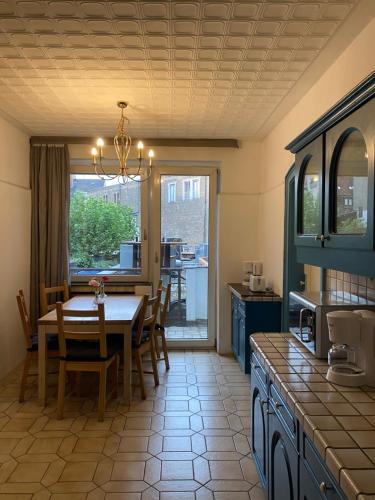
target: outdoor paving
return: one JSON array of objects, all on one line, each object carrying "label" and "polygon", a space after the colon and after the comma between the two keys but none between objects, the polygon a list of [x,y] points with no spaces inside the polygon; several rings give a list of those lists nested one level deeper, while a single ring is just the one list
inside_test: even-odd
[{"label": "outdoor paving", "polygon": [[[36,381],[32,382],[26,394],[26,403],[17,403],[19,370],[0,382],[0,498],[7,500],[46,500],[104,500],[260,500],[265,498],[252,460],[249,442],[250,428],[250,387],[248,377],[242,373],[233,358],[219,356],[213,351],[201,351],[179,351],[170,353],[171,369],[166,373],[162,362],[158,363],[160,374],[160,386],[155,389],[149,375],[148,399],[141,401],[137,387],[131,407],[125,407],[120,399],[108,403],[104,422],[97,422],[95,395],[79,398],[70,396],[66,402],[65,419],[56,420],[56,376],[50,375],[49,403],[46,408],[39,407],[36,398]],[[97,385],[91,381],[82,388],[96,390]]]}]

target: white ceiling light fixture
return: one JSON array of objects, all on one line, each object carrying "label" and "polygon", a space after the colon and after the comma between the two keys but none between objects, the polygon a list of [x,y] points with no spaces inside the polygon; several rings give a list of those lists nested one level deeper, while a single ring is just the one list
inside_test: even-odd
[{"label": "white ceiling light fixture", "polygon": [[137,145],[138,151],[138,157],[134,167],[127,164],[132,142],[131,136],[127,134],[125,128],[125,121],[128,120],[124,115],[124,111],[129,104],[124,101],[120,101],[116,104],[121,110],[121,115],[114,138],[114,145],[119,162],[119,169],[117,173],[112,175],[107,173],[103,165],[104,156],[103,155],[103,148],[105,144],[103,138],[98,138],[96,142],[96,147],[91,148],[92,161],[92,165],[97,175],[104,180],[114,180],[117,178],[119,183],[125,184],[130,180],[138,182],[144,182],[150,177],[152,169],[152,164],[155,153],[151,148],[148,152],[146,159],[143,155],[144,145],[142,141],[138,141]]}]

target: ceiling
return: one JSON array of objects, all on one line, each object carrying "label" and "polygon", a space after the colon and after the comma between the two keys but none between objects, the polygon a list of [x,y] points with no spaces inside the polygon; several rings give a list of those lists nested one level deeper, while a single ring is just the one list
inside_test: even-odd
[{"label": "ceiling", "polygon": [[189,1],[11,1],[0,1],[0,109],[35,135],[110,135],[114,133],[119,114],[116,102],[121,99],[128,101],[129,132],[135,136],[169,138],[246,138],[255,136],[317,58],[356,4],[357,0],[326,0]]}]

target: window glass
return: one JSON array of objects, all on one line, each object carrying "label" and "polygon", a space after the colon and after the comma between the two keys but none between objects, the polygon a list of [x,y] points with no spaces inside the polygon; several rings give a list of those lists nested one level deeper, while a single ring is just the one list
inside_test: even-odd
[{"label": "window glass", "polygon": [[200,179],[195,179],[191,182],[193,182],[193,198],[196,199],[200,197]]},{"label": "window glass", "polygon": [[335,232],[339,234],[362,234],[366,233],[368,212],[367,208],[368,202],[367,198],[368,194],[368,156],[365,142],[360,132],[356,130],[349,134],[343,143],[338,156],[336,169],[335,186],[336,193],[335,214]]},{"label": "window glass", "polygon": [[124,185],[120,184],[116,181],[105,181],[92,174],[71,174],[70,217],[69,239],[70,247],[70,271],[72,276],[80,276],[98,274],[115,275],[141,275],[141,244],[140,240],[141,226],[141,184],[136,182],[130,182]]},{"label": "window glass", "polygon": [[312,156],[308,162],[305,168],[303,183],[302,204],[303,217],[302,224],[302,234],[318,234],[320,227],[321,212],[320,211],[320,193],[321,189],[320,166]]}]

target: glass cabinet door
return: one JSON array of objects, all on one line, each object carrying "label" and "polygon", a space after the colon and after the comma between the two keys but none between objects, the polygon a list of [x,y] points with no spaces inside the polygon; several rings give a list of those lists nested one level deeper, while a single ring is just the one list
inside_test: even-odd
[{"label": "glass cabinet door", "polygon": [[334,233],[343,235],[348,234],[356,234],[361,235],[366,234],[367,230],[368,202],[368,154],[366,144],[364,138],[359,130],[354,130],[348,134],[343,141],[338,153],[335,167],[334,179],[333,179],[335,191],[334,208]]},{"label": "glass cabinet door", "polygon": [[317,246],[321,246],[321,242],[320,237],[322,233],[323,173],[323,147],[322,138],[319,137],[296,154],[296,174],[297,178],[296,189],[296,228],[295,241],[297,245]]},{"label": "glass cabinet door", "polygon": [[327,132],[326,145],[326,163],[327,167],[326,180],[326,206],[330,208],[325,213],[325,227],[327,228],[328,238],[324,246],[343,248],[358,248],[369,249],[373,248],[374,182],[374,134],[371,115],[371,110],[367,105],[358,110]]}]

